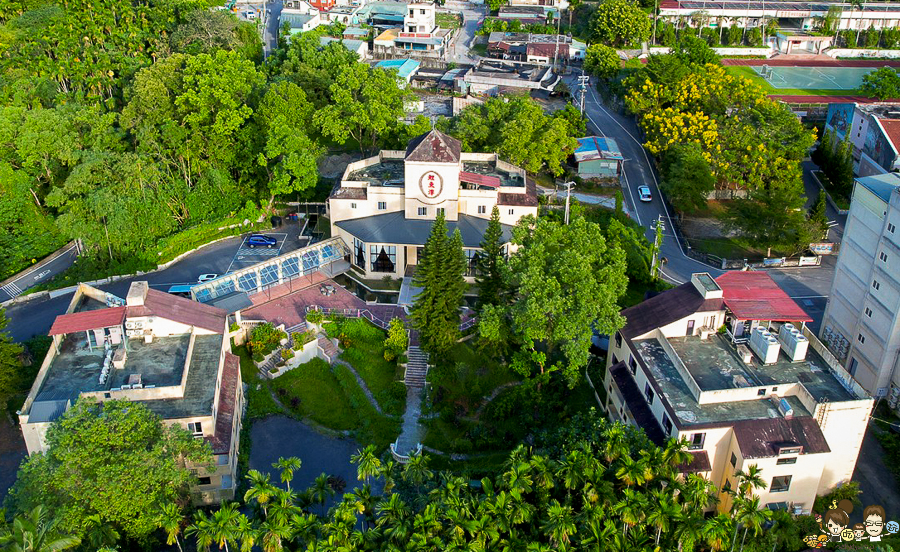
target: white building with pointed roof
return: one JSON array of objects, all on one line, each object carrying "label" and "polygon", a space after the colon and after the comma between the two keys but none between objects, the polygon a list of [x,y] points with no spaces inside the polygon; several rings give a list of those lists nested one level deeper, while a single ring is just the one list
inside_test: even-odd
[{"label": "white building with pointed roof", "polygon": [[332,236],[340,236],[351,249],[351,265],[363,278],[402,277],[413,270],[432,225],[439,212],[443,212],[450,232],[458,228],[463,238],[465,252],[470,262],[467,278],[474,278],[478,250],[494,206],[498,206],[505,239],[510,239],[511,228],[523,215],[537,215],[538,205],[535,186],[524,170],[501,160],[495,153],[463,153],[459,141],[437,130],[433,130],[410,141],[406,151],[383,150],[376,156],[349,164],[340,183],[328,199]]}]

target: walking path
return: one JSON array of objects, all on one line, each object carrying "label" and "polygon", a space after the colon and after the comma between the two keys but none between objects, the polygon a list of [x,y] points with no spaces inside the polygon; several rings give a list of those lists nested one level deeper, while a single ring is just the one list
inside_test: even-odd
[{"label": "walking path", "polygon": [[495,388],[491,394],[485,399],[475,412],[474,417],[476,419],[480,418],[483,411],[500,393],[509,388],[521,385],[523,381],[513,381],[501,385]]},{"label": "walking path", "polygon": [[371,404],[380,415],[384,415],[383,411],[361,377],[356,371],[353,366],[339,358],[334,358],[332,364],[338,364],[347,368],[354,377]]},{"label": "walking path", "polygon": [[422,395],[426,382],[428,367],[428,355],[419,348],[418,333],[414,330],[410,330],[409,343],[407,354],[407,362],[404,380],[407,387],[407,403],[401,427],[401,432],[394,445],[393,450],[398,455],[407,456],[418,448],[424,437],[424,428],[420,422],[421,412]]}]

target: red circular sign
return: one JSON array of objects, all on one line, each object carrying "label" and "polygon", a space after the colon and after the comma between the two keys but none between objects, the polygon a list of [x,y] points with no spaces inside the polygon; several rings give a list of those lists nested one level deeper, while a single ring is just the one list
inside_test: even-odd
[{"label": "red circular sign", "polygon": [[419,185],[420,189],[425,197],[431,199],[438,197],[441,194],[443,185],[442,177],[436,171],[428,171],[420,177]]}]

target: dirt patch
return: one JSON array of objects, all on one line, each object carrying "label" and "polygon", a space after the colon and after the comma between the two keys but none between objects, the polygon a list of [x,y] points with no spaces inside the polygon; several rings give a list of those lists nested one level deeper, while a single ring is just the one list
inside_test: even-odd
[{"label": "dirt patch", "polygon": [[717,218],[709,217],[684,217],[681,222],[681,228],[686,237],[693,239],[728,238],[737,236],[739,232],[733,231],[729,231],[724,223]]},{"label": "dirt patch", "polygon": [[360,154],[355,154],[343,153],[343,154],[323,156],[317,163],[319,175],[324,178],[340,178],[348,165],[353,162],[362,158]]},{"label": "dirt patch", "polygon": [[17,471],[21,462],[26,457],[27,452],[22,434],[18,426],[14,425],[4,418],[0,422],[0,502],[4,499],[8,490],[15,481]]}]

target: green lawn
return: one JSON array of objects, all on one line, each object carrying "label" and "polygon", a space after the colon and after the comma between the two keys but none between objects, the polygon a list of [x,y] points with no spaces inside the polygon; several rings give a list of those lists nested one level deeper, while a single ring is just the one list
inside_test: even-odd
[{"label": "green lawn", "polygon": [[242,381],[248,386],[246,394],[247,402],[247,416],[251,419],[261,418],[273,414],[278,414],[282,412],[272,398],[268,387],[268,383],[259,377],[259,373],[251,358],[246,346],[232,347],[232,352],[239,357]]},{"label": "green lawn", "polygon": [[347,319],[335,324],[328,324],[326,330],[330,336],[338,337],[343,333],[349,341],[340,358],[349,363],[362,378],[384,412],[390,415],[401,416],[405,410],[406,390],[403,380],[403,369],[395,362],[385,361],[383,343],[387,334],[364,319]]},{"label": "green lawn", "polygon": [[767,94],[776,95],[804,96],[808,95],[813,96],[837,96],[852,95],[857,92],[853,90],[827,89],[786,89],[776,88],[772,86],[749,66],[726,66],[726,71],[730,74],[744,77],[750,80],[762,88]]},{"label": "green lawn", "polygon": [[326,427],[337,430],[350,430],[359,426],[359,417],[351,406],[347,396],[328,364],[323,359],[315,358],[313,360],[285,373],[271,382],[272,387],[279,396],[285,406],[298,415],[309,418]]},{"label": "green lawn", "polygon": [[461,23],[459,15],[455,13],[437,13],[435,17],[435,22],[438,27],[446,29],[455,29],[460,27]]},{"label": "green lawn", "polygon": [[378,414],[367,398],[354,377],[346,367],[334,364],[333,369],[335,377],[341,386],[359,420],[358,426],[355,430],[355,438],[362,444],[375,444],[379,451],[387,448],[390,443],[395,441],[400,432],[400,418],[391,418]]}]

